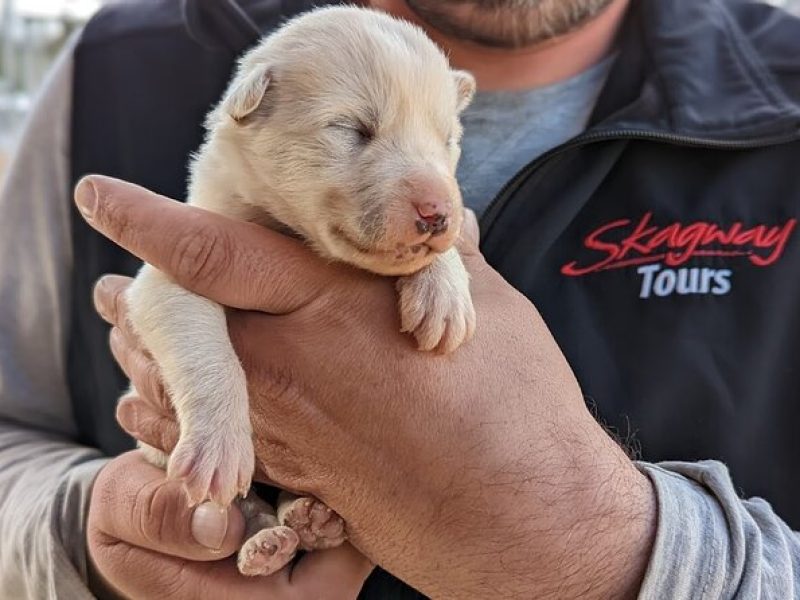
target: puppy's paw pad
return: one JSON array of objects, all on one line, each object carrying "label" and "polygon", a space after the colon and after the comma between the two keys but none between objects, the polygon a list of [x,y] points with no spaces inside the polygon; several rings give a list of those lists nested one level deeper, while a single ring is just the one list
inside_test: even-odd
[{"label": "puppy's paw pad", "polygon": [[251,438],[248,432],[218,430],[207,435],[198,436],[190,433],[182,437],[170,457],[168,468],[168,477],[182,479],[191,505],[198,504],[206,500],[211,500],[222,506],[228,506],[237,495],[245,495],[249,489],[254,469],[254,452]]},{"label": "puppy's paw pad", "polygon": [[238,553],[237,564],[240,573],[247,576],[265,576],[270,575],[279,570],[289,562],[295,555],[298,547],[299,539],[296,533],[288,527],[282,526],[277,526],[260,530],[254,535],[245,541]]},{"label": "puppy's paw pad", "polygon": [[294,530],[299,538],[300,547],[305,550],[318,550],[332,548],[339,546],[347,539],[343,520],[337,513],[315,498],[307,497],[300,497],[295,500],[285,509],[281,511],[283,523]]}]

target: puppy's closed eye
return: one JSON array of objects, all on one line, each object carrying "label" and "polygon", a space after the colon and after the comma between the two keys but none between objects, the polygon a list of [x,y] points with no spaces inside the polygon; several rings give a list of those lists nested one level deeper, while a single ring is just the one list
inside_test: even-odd
[{"label": "puppy's closed eye", "polygon": [[328,128],[354,139],[360,145],[366,145],[374,139],[375,135],[374,129],[370,127],[361,121],[356,119],[346,119],[344,118],[335,120],[328,124]]}]

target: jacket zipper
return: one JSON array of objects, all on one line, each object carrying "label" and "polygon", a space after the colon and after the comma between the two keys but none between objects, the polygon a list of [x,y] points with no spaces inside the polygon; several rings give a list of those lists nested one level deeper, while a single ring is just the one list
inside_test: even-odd
[{"label": "jacket zipper", "polygon": [[533,160],[516,173],[501,189],[488,206],[479,220],[482,241],[487,238],[495,222],[520,184],[532,175],[546,162],[560,154],[592,143],[623,140],[639,140],[663,142],[676,145],[714,149],[741,150],[766,147],[800,140],[800,127],[795,131],[768,137],[751,140],[719,140],[631,129],[623,129],[612,131],[591,132],[576,137]]}]

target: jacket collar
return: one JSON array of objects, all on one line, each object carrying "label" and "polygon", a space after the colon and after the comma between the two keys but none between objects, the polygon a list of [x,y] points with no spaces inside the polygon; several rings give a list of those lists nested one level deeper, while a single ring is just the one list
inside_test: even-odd
[{"label": "jacket collar", "polygon": [[[715,141],[757,141],[800,133],[800,98],[791,96],[784,71],[779,68],[787,53],[795,57],[800,55],[800,21],[774,8],[736,0],[633,0],[620,36],[619,56],[595,110],[593,131],[630,130],[668,134]],[[794,87],[800,91],[800,71],[794,70]]]}]

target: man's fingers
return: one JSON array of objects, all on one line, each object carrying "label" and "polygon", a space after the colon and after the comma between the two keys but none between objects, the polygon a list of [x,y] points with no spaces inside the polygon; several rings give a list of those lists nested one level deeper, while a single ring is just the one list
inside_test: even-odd
[{"label": "man's fingers", "polygon": [[288,566],[268,577],[244,577],[238,573],[235,562],[230,560],[209,563],[189,562],[118,542],[104,537],[94,540],[95,552],[104,553],[95,563],[102,565],[101,573],[107,581],[113,581],[117,592],[126,597],[137,598],[168,598],[176,600],[215,600],[225,598],[233,600],[268,599],[297,599],[355,600],[372,568],[371,563],[348,545],[331,550],[310,553],[304,556],[294,568]]},{"label": "man's fingers", "polygon": [[167,480],[164,471],[146,462],[140,451],[133,451],[115,459],[101,470],[94,485],[90,510],[90,520],[95,528],[107,538],[172,556],[197,561],[214,561],[234,553],[240,546],[244,532],[244,519],[239,509],[234,505],[226,510],[207,502],[191,509],[181,481]]},{"label": "man's fingers", "polygon": [[128,327],[126,298],[125,293],[133,279],[118,275],[105,275],[96,282],[93,291],[93,300],[96,311],[104,320],[113,326],[124,328]]},{"label": "man's fingers", "polygon": [[213,562],[195,562],[169,556],[120,542],[101,533],[90,531],[90,542],[93,547],[93,561],[106,583],[106,587],[112,587],[117,595],[128,598],[168,598],[172,600],[216,600],[223,598],[230,600],[248,600],[260,598],[292,598],[303,599],[309,596],[298,596],[292,592],[289,581],[289,567],[285,568],[268,577],[246,577],[239,574],[235,561],[230,559]]},{"label": "man's fingers", "polygon": [[124,430],[139,441],[168,453],[173,450],[179,439],[179,426],[173,415],[154,408],[151,403],[134,394],[130,394],[123,397],[117,406],[116,415],[117,421]]},{"label": "man's fingers", "polygon": [[115,359],[138,393],[156,409],[163,413],[171,413],[173,409],[163,382],[158,365],[140,346],[120,329],[115,327],[110,330],[109,344]]},{"label": "man's fingers", "polygon": [[291,573],[292,586],[297,589],[300,598],[339,598],[343,600],[356,598],[374,567],[373,563],[347,542],[334,549],[308,553],[297,563]]},{"label": "man's fingers", "polygon": [[190,509],[180,483],[166,480],[162,471],[146,462],[139,452],[133,451],[114,459],[100,472],[94,486],[90,510],[89,544],[92,549],[92,560],[103,579],[126,597],[162,597],[194,599],[239,598],[325,598],[351,600],[356,598],[373,565],[348,544],[333,550],[309,553],[292,569],[286,568],[269,577],[244,577],[239,574],[234,560],[222,560],[236,551],[241,544],[244,532],[244,520],[237,506],[223,511],[209,503]]},{"label": "man's fingers", "polygon": [[141,187],[111,178],[95,175],[82,178],[75,190],[75,200],[81,213],[90,225],[132,253],[167,274],[183,287],[228,306],[277,314],[290,312],[312,301],[332,276],[329,268],[300,242],[257,225],[231,219],[157,195]]}]

